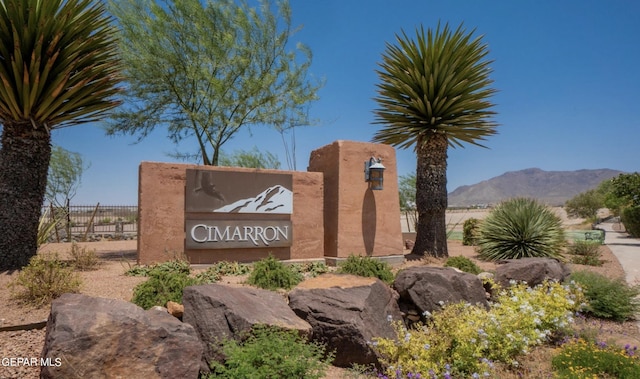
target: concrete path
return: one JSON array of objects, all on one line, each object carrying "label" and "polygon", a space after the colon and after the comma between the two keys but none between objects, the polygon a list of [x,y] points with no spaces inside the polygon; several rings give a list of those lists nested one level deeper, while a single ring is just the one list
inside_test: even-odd
[{"label": "concrete path", "polygon": [[618,232],[613,230],[613,226],[618,223],[607,222],[598,224],[598,228],[605,230],[605,243],[617,258],[622,266],[626,274],[626,280],[631,285],[636,285],[640,284],[640,239],[632,238],[625,232]]}]

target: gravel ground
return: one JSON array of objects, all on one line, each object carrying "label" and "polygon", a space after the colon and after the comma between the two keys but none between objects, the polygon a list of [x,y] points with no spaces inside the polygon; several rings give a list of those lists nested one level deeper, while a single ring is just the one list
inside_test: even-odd
[{"label": "gravel ground", "polygon": [[[113,242],[96,242],[81,244],[79,246],[95,250],[101,261],[99,270],[80,272],[83,282],[82,293],[93,296],[130,300],[133,288],[145,278],[124,276],[124,272],[135,263],[136,241],[115,241]],[[18,378],[22,379],[39,378],[39,366],[14,365],[18,362],[7,361],[12,358],[21,358],[31,362],[32,358],[38,360],[44,343],[45,329],[37,329],[26,331],[10,331],[0,332],[0,378]],[[7,285],[17,274],[0,273],[0,327],[45,321],[49,313],[49,307],[37,309],[18,305],[11,297]],[[610,323],[586,320],[583,327],[597,330],[603,340],[615,341],[622,344],[640,345],[640,335],[635,323]],[[588,269],[616,278],[625,278],[623,269],[608,248],[604,246],[602,250],[605,263],[602,267],[594,267],[571,265],[573,270]],[[452,241],[449,247],[450,256],[463,255],[473,259],[482,269],[490,270],[496,267],[491,263],[477,261],[473,247],[462,246],[460,242]],[[42,249],[40,253],[58,252],[63,259],[70,248],[70,244],[49,244]],[[421,265],[442,265],[443,261],[433,259],[409,260],[404,266]],[[332,367],[325,378],[344,378],[347,371]]]}]

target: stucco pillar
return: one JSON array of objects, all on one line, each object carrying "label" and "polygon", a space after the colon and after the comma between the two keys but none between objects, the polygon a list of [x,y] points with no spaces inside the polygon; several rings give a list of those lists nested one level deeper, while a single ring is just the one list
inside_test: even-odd
[{"label": "stucco pillar", "polygon": [[[324,245],[325,259],[332,265],[352,254],[370,256],[396,263],[403,260],[403,251],[395,148],[387,145],[339,140],[315,150],[311,153],[308,172],[322,172],[324,176],[324,224],[325,230]],[[371,190],[364,178],[364,163],[372,157],[382,158],[382,163],[385,167],[383,190]]]}]

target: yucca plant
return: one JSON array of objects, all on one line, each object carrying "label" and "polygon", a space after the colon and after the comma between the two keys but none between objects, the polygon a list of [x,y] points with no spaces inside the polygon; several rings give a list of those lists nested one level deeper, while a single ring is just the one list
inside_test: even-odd
[{"label": "yucca plant", "polygon": [[2,126],[0,157],[0,256],[0,271],[18,269],[28,264],[30,257],[36,254],[39,219],[47,181],[47,174],[51,153],[51,131],[57,128],[93,121],[118,104],[113,98],[119,90],[116,86],[120,80],[118,74],[120,67],[116,52],[113,23],[106,13],[102,2],[91,0],[0,0],[0,122]]},{"label": "yucca plant", "polygon": [[534,200],[526,198],[517,198],[504,202],[494,209],[481,224],[478,241],[478,251],[481,258],[493,261],[505,259],[515,259],[531,257],[548,257],[562,259],[561,255],[566,244],[565,236],[561,220],[550,209]]},{"label": "yucca plant", "polygon": [[489,78],[491,61],[487,60],[488,50],[481,37],[473,37],[473,32],[467,33],[462,25],[453,31],[447,24],[442,29],[439,24],[435,31],[430,29],[426,34],[423,28],[417,29],[415,41],[404,33],[396,37],[397,45],[388,44],[378,74],[382,82],[378,86],[376,118],[375,122],[384,126],[373,136],[375,141],[403,148],[414,147],[417,157],[416,186],[417,234],[412,254],[448,257],[445,213],[447,208],[446,168],[448,147],[462,146],[466,143],[482,146],[479,142],[496,133],[496,123],[491,120],[495,112],[491,111],[493,104],[488,100],[496,91],[490,87],[493,81]]}]

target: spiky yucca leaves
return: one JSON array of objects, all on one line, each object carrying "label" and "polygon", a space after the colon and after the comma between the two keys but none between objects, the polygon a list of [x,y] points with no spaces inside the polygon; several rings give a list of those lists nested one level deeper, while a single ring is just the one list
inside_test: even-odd
[{"label": "spiky yucca leaves", "polygon": [[488,54],[487,47],[479,37],[475,38],[460,26],[454,31],[447,24],[441,29],[439,24],[435,31],[429,29],[426,35],[423,27],[416,31],[415,41],[405,34],[396,37],[397,45],[388,44],[378,74],[381,80],[377,87],[379,96],[375,98],[380,108],[375,111],[376,123],[384,125],[374,136],[374,141],[404,148],[414,147],[417,154],[416,193],[416,206],[418,214],[417,236],[413,250],[413,254],[448,257],[446,235],[447,181],[446,174],[448,146],[462,146],[466,143],[482,146],[479,142],[496,133],[497,124],[490,119],[496,113],[490,110],[494,105],[488,100],[496,91],[489,86],[494,82],[489,78],[491,61],[485,59]]},{"label": "spiky yucca leaves", "polygon": [[91,0],[0,0],[0,121],[2,128],[0,159],[0,271],[18,269],[28,264],[29,258],[36,253],[38,226],[47,180],[47,174],[51,153],[51,129],[92,121],[119,103],[111,99],[117,92],[119,61],[117,57],[112,20],[106,15],[102,2]]},{"label": "spiky yucca leaves", "polygon": [[478,242],[478,251],[481,258],[493,261],[505,259],[515,259],[531,257],[546,257],[562,259],[561,255],[566,244],[565,236],[561,220],[550,209],[534,200],[526,198],[517,198],[502,203],[490,213],[481,225]]},{"label": "spiky yucca leaves", "polygon": [[117,93],[119,63],[116,58],[115,31],[102,3],[91,0],[1,0],[0,5],[0,93],[0,120],[3,124],[28,121],[31,128],[52,128],[93,121],[101,114],[119,104],[111,98]]}]

